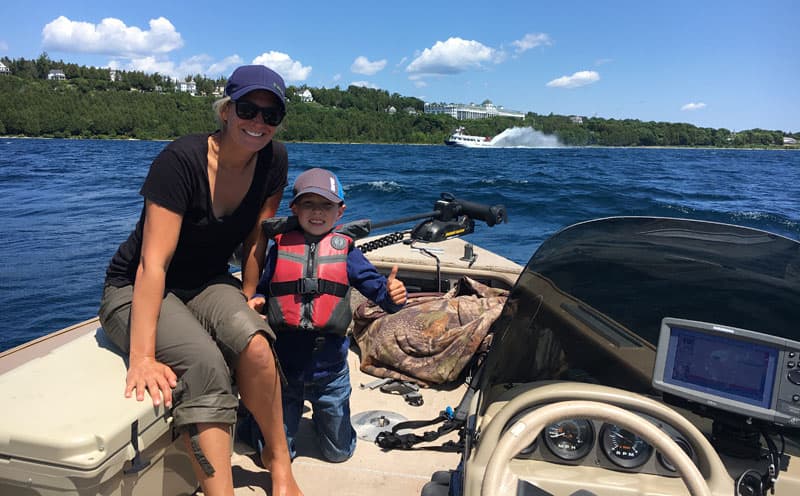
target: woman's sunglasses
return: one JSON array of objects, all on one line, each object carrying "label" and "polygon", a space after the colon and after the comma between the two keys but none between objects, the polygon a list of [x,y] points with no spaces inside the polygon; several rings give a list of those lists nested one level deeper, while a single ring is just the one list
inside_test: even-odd
[{"label": "woman's sunglasses", "polygon": [[248,101],[238,100],[234,102],[236,114],[240,119],[247,120],[251,120],[261,113],[264,123],[271,126],[278,126],[282,121],[285,114],[282,108],[278,107],[261,107]]}]

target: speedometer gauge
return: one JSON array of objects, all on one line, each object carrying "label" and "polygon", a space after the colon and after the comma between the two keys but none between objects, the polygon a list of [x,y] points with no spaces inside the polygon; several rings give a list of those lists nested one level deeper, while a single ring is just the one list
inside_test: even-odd
[{"label": "speedometer gauge", "polygon": [[552,453],[563,460],[576,460],[588,454],[593,445],[594,432],[591,424],[588,420],[582,419],[567,419],[555,423],[548,426],[544,433],[544,439],[545,443]]},{"label": "speedometer gauge", "polygon": [[[688,455],[690,459],[693,459],[693,451],[688,442],[683,437],[677,437],[673,438],[674,442]],[[665,468],[671,472],[676,472],[676,468],[672,462],[660,452],[657,453],[657,458]]]},{"label": "speedometer gauge", "polygon": [[612,424],[604,424],[601,430],[602,447],[604,452],[611,462],[619,466],[625,468],[635,468],[641,466],[650,458],[652,451],[652,447],[642,438],[631,431]]}]

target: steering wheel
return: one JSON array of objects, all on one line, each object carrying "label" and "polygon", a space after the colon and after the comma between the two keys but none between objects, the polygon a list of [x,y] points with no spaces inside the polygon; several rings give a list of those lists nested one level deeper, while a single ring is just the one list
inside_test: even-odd
[{"label": "steering wheel", "polygon": [[672,462],[692,496],[711,496],[711,492],[702,475],[690,458],[675,442],[671,437],[654,425],[636,414],[618,407],[593,401],[565,401],[547,405],[529,412],[517,421],[502,435],[489,460],[481,488],[481,496],[499,496],[516,493],[518,479],[508,468],[509,463],[522,449],[531,444],[544,427],[564,418],[595,418],[617,425],[635,432],[651,444]]},{"label": "steering wheel", "polygon": [[[627,427],[631,417],[643,418],[627,410],[642,413],[672,426],[694,447],[697,464],[689,468],[680,468],[677,459],[689,459],[680,447],[677,454],[671,454],[676,445],[672,441],[656,444],[654,436],[647,434],[653,425],[647,421],[631,429],[652,444],[675,464],[689,490],[696,494],[729,494],[734,482],[716,451],[705,436],[692,422],[670,407],[642,395],[616,388],[595,384],[566,381],[555,381],[547,383],[540,382],[520,385],[493,400],[500,408],[491,405],[484,414],[484,423],[477,426],[481,433],[479,440],[468,458],[465,483],[474,494],[491,485],[498,485],[509,476],[508,462],[521,450],[532,442],[543,427],[563,418],[592,418],[603,419],[614,414],[614,419],[609,422]],[[577,399],[581,403],[590,402],[589,412],[581,415],[568,414],[560,410],[549,423],[539,420],[545,407],[549,407],[562,403],[574,403]],[[520,436],[508,433],[519,429],[532,431],[536,427],[535,431],[524,437],[529,440],[526,446],[522,440],[506,453],[497,452],[502,437],[510,436],[508,443]],[[504,465],[495,469],[501,472],[490,483],[485,480],[490,459],[500,457],[492,463]],[[694,492],[701,484],[687,481],[686,477],[692,477],[698,469],[705,486],[705,492]],[[508,429],[511,419],[533,408],[538,408],[522,417]],[[529,427],[531,417],[537,419],[537,426]],[[614,408],[623,412],[607,413]],[[491,492],[482,494],[498,494]]]}]

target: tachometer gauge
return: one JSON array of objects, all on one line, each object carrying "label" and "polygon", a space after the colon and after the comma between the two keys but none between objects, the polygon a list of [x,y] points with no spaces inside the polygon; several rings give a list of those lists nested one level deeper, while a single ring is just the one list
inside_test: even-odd
[{"label": "tachometer gauge", "polygon": [[625,468],[635,468],[644,464],[650,458],[652,451],[652,447],[643,439],[634,433],[628,430],[612,424],[604,424],[601,430],[602,446],[604,452],[611,462],[619,466]]},{"label": "tachometer gauge", "polygon": [[584,419],[566,419],[550,425],[545,429],[544,436],[545,443],[552,453],[556,456],[564,460],[576,460],[588,454],[593,445],[594,435],[594,431],[590,422]]}]

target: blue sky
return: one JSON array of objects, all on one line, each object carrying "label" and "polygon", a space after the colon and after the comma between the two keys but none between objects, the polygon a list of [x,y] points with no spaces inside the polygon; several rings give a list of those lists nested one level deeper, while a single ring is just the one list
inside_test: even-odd
[{"label": "blue sky", "polygon": [[142,0],[125,2],[44,0],[33,3],[3,2],[0,8],[0,57],[35,59],[45,50],[52,60],[181,76],[198,73],[211,77],[227,76],[236,65],[259,62],[278,70],[290,85],[316,87],[363,85],[432,102],[479,103],[487,100],[511,110],[649,121],[686,122],[699,126],[737,130],[760,128],[800,133],[800,2],[768,0],[579,1],[575,0],[524,1],[364,1],[338,2],[311,0],[288,2],[251,1],[177,2]]}]

